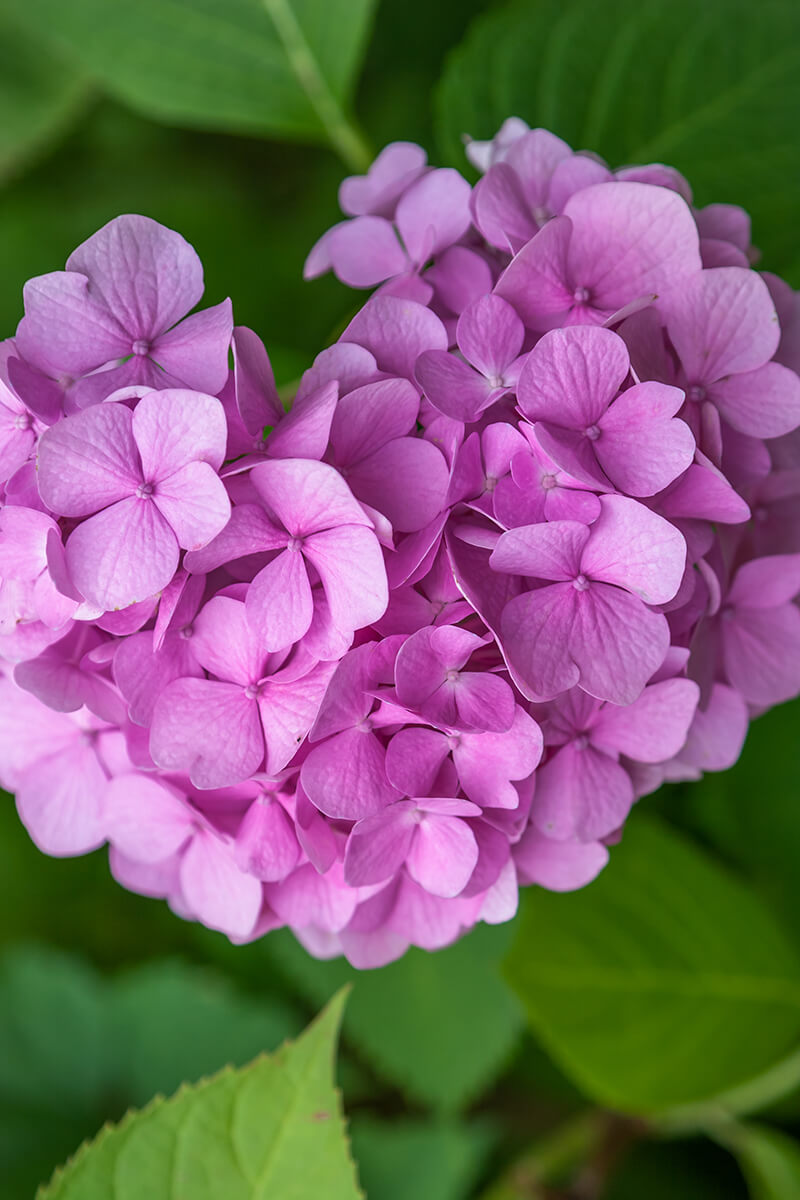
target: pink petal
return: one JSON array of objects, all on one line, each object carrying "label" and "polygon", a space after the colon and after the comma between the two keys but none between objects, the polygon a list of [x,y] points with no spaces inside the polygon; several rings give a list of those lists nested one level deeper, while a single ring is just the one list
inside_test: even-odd
[{"label": "pink petal", "polygon": [[175,770],[188,774],[195,787],[206,789],[230,786],[250,777],[261,765],[264,755],[264,738],[255,703],[247,699],[241,686],[200,679],[181,679],[170,684],[160,696],[154,711],[150,742],[150,752],[156,764],[164,770]]},{"label": "pink petal", "polygon": [[203,461],[218,469],[224,460],[227,433],[224,410],[220,402],[212,396],[186,390],[170,389],[148,393],[137,404],[132,417],[133,435],[141,457],[144,480],[154,483],[166,479],[190,462]]},{"label": "pink petal", "polygon": [[392,737],[386,750],[385,767],[387,776],[393,785],[403,794],[412,796],[427,795],[434,786],[436,778],[449,750],[447,739],[437,731],[421,728],[408,727],[401,730]]},{"label": "pink petal", "polygon": [[705,270],[688,280],[660,306],[667,319],[667,330],[689,381],[694,384],[709,383],[728,375],[754,370],[768,361],[777,349],[780,332],[773,302],[765,283],[756,272],[738,267],[722,267]]},{"label": "pink petal", "polygon": [[698,708],[691,724],[685,744],[680,752],[680,759],[704,771],[714,771],[725,770],[734,765],[738,759],[744,744],[749,724],[749,714],[746,703],[739,693],[723,684],[714,683],[706,710]]},{"label": "pink petal", "polygon": [[699,271],[701,266],[698,233],[691,210],[679,195],[664,188],[635,182],[613,182],[593,185],[574,194],[565,205],[564,214],[574,225],[568,255],[572,286],[588,288],[590,295],[588,303],[594,308],[612,313],[632,301],[649,294],[661,295],[670,287]]},{"label": "pink petal", "polygon": [[313,612],[312,592],[303,555],[290,547],[281,552],[259,571],[248,590],[246,601],[248,618],[254,629],[258,631],[265,649],[271,652],[290,646],[305,634],[311,624]]},{"label": "pink petal", "polygon": [[248,327],[238,326],[233,331],[232,344],[234,363],[235,392],[237,409],[247,432],[253,436],[260,435],[266,426],[277,424],[284,416],[283,408],[278,397],[273,373],[267,352],[260,338]]},{"label": "pink petal", "polygon": [[395,218],[400,234],[409,254],[417,265],[422,265],[426,259],[432,257],[459,240],[469,227],[470,221],[469,201],[472,188],[459,173],[450,167],[427,172],[405,192],[398,202]]},{"label": "pink petal", "polygon": [[760,438],[773,438],[787,433],[800,426],[800,379],[794,371],[776,362],[768,362],[755,370],[731,375],[715,383],[710,391],[710,396],[723,418],[740,433]]},{"label": "pink petal", "polygon": [[379,681],[372,675],[371,665],[375,643],[367,643],[347,653],[338,664],[322,703],[321,707],[309,740],[315,742],[358,724],[365,718],[373,705],[372,696],[367,694]]},{"label": "pink petal", "polygon": [[15,339],[17,350],[25,361],[52,377],[78,376],[130,353],[132,339],[115,315],[108,311],[83,274],[66,271],[55,272],[30,279],[23,287],[25,315],[18,327]]},{"label": "pink petal", "polygon": [[608,835],[623,824],[634,801],[634,791],[628,774],[616,761],[589,745],[583,748],[573,742],[564,746],[537,772],[535,793],[531,813],[536,826],[546,836],[560,840],[575,838],[582,842],[592,842]]},{"label": "pink petal", "polygon": [[518,527],[503,533],[491,555],[489,562],[493,570],[557,581],[572,581],[580,574],[582,558],[590,536],[590,528],[573,521],[552,521],[545,523]]},{"label": "pink petal", "polygon": [[41,759],[24,772],[17,785],[17,805],[20,817],[34,842],[43,852],[56,856],[67,856],[85,853],[101,845],[106,838],[105,809],[107,778],[92,747],[81,739],[79,735],[70,746],[58,753]]},{"label": "pink petal", "polygon": [[750,608],[728,613],[722,624],[722,650],[723,662],[728,681],[750,704],[770,706],[800,694],[800,610],[791,603],[767,609]]},{"label": "pink petal", "polygon": [[534,826],[530,826],[519,843],[514,849],[514,856],[522,884],[535,884],[557,892],[570,891],[584,886],[592,881],[608,862],[609,855],[606,847],[601,842],[583,843],[571,841],[556,841],[541,834]]},{"label": "pink petal", "polygon": [[331,430],[331,424],[337,408],[338,386],[335,380],[309,393],[296,397],[289,412],[282,416],[276,427],[268,436],[265,442],[267,453],[276,458],[306,458],[321,459],[327,448]]},{"label": "pink petal", "polygon": [[227,492],[221,480],[207,462],[191,462],[159,482],[153,495],[153,502],[171,527],[181,547],[191,551],[201,549],[220,533],[230,519],[231,507]]},{"label": "pink petal", "polygon": [[185,557],[184,566],[191,574],[204,574],[240,558],[285,547],[288,540],[286,531],[275,525],[259,505],[243,503],[233,507],[229,521],[218,535],[207,545],[200,550],[189,552]]},{"label": "pink petal", "polygon": [[314,723],[335,667],[335,663],[321,662],[300,678],[282,682],[279,677],[265,680],[258,697],[258,704],[266,746],[266,772],[273,776],[288,764]]},{"label": "pink petal", "polygon": [[453,757],[462,787],[469,799],[482,807],[514,809],[519,805],[519,794],[510,781],[526,780],[538,765],[542,754],[543,741],[540,727],[518,704],[511,727],[508,731],[500,733],[460,734],[453,750]]},{"label": "pink petal", "polygon": [[345,879],[350,886],[361,886],[381,883],[392,878],[404,863],[418,829],[416,818],[417,809],[414,801],[399,801],[381,812],[358,821],[348,837],[344,863]]},{"label": "pink petal", "polygon": [[538,227],[534,220],[517,173],[509,164],[500,162],[492,166],[484,178],[478,181],[472,193],[471,206],[475,224],[489,243],[499,249],[515,253],[537,233]]},{"label": "pink petal", "polygon": [[65,549],[67,566],[74,584],[87,601],[100,607],[105,611],[122,608],[152,596],[170,582],[178,565],[179,555],[178,543],[170,527],[150,500],[130,496],[81,523],[68,538]]},{"label": "pink petal", "polygon": [[369,525],[368,521],[344,480],[334,467],[320,462],[298,459],[281,459],[260,464],[251,470],[250,479],[257,492],[269,509],[293,536],[300,537],[342,525]]},{"label": "pink petal", "polygon": [[311,926],[331,932],[336,932],[348,924],[358,904],[358,891],[345,885],[340,864],[335,864],[324,874],[320,874],[311,863],[299,867],[282,883],[265,885],[265,894],[269,904],[280,917],[295,929]]},{"label": "pink petal", "polygon": [[683,576],[686,559],[686,546],[682,534],[663,518],[632,499],[616,495],[600,497],[601,515],[593,525],[581,559],[581,570],[590,577],[625,588],[649,604],[664,604],[677,593]]},{"label": "pink petal", "polygon": [[591,585],[575,605],[574,619],[567,635],[568,652],[580,672],[579,685],[591,695],[617,704],[628,705],[638,698],[649,679],[662,663],[669,645],[669,628],[665,617],[647,608],[639,599],[622,590],[601,583]]},{"label": "pink petal", "polygon": [[231,301],[227,299],[219,304],[188,316],[172,329],[162,334],[153,342],[150,353],[152,357],[170,378],[179,380],[188,387],[213,396],[221,391],[228,376],[228,356],[233,330],[233,315]]},{"label": "pink petal", "polygon": [[341,337],[342,342],[354,342],[373,354],[381,371],[413,380],[415,363],[420,354],[429,349],[447,350],[448,339],[444,324],[423,304],[393,296],[378,294],[369,300],[347,327]]},{"label": "pink petal", "polygon": [[233,937],[245,938],[254,927],[262,906],[263,894],[260,882],[251,875],[240,870],[236,864],[231,847],[210,831],[200,829],[182,857],[180,868],[180,885],[185,900],[192,914],[210,928],[219,930]]},{"label": "pink petal", "polygon": [[507,660],[517,675],[525,695],[538,701],[548,700],[579,683],[581,673],[571,654],[571,636],[577,620],[578,594],[570,583],[558,583],[516,596],[507,604],[502,613],[501,638]]},{"label": "pink petal", "polygon": [[342,397],[337,407],[331,426],[331,442],[338,464],[349,466],[372,454],[392,440],[414,432],[420,402],[417,391],[407,379],[394,378],[382,380],[359,387]]},{"label": "pink petal", "polygon": [[752,560],[744,564],[737,572],[725,602],[731,605],[758,609],[771,608],[794,599],[800,591],[800,554],[769,556]]},{"label": "pink petal", "polygon": [[398,141],[384,147],[373,162],[365,176],[352,176],[343,180],[339,188],[339,204],[342,211],[350,215],[360,215],[372,212],[390,216],[397,199],[425,168],[427,157],[423,148],[413,143]]},{"label": "pink petal", "polygon": [[476,420],[482,411],[492,402],[493,390],[488,381],[460,359],[449,353],[432,349],[420,355],[415,366],[415,377],[430,403],[439,411],[455,420],[470,422]]},{"label": "pink petal", "polygon": [[693,681],[686,679],[670,679],[646,687],[638,699],[629,705],[621,707],[605,704],[591,732],[591,741],[595,745],[644,763],[656,763],[668,760],[681,752],[697,708],[699,689]]},{"label": "pink petal", "polygon": [[522,248],[501,276],[495,288],[495,294],[508,301],[530,329],[547,329],[556,323],[554,318],[567,312],[573,303],[573,290],[567,279],[567,257],[572,230],[571,222],[563,217],[557,217],[550,221]]},{"label": "pink petal", "polygon": [[425,890],[435,895],[446,897],[456,897],[466,886],[478,861],[478,846],[472,831],[466,822],[457,817],[434,814],[423,814],[415,830],[407,861],[407,867],[410,874]]},{"label": "pink petal", "polygon": [[258,681],[264,670],[265,650],[247,618],[244,602],[218,594],[206,603],[194,620],[192,638],[192,651],[197,661],[210,673],[225,681],[238,683],[243,688]]},{"label": "pink petal", "polygon": [[314,566],[320,575],[334,624],[341,629],[359,629],[382,617],[388,602],[388,588],[382,554],[373,530],[353,525],[345,525],[338,529],[328,529],[307,538],[304,544],[304,555]]},{"label": "pink petal", "polygon": [[235,860],[239,869],[265,882],[275,882],[283,879],[296,867],[301,853],[293,824],[281,803],[265,793],[250,805],[243,819],[236,836],[234,852]]},{"label": "pink petal", "polygon": [[449,470],[443,455],[432,443],[420,438],[403,437],[394,439],[350,469],[347,476],[350,486],[359,499],[385,515],[397,532],[417,531],[426,526],[444,510],[449,480]]},{"label": "pink petal", "polygon": [[480,298],[463,311],[459,319],[457,327],[457,340],[459,348],[473,367],[491,380],[495,377],[501,378],[507,367],[515,360],[522,350],[525,333],[523,324],[512,307],[498,295],[490,294]]},{"label": "pink petal", "polygon": [[600,420],[600,436],[594,444],[594,450],[602,468],[619,489],[633,496],[650,496],[666,487],[692,464],[695,451],[695,440],[687,423],[675,415],[684,402],[683,391],[655,382],[647,382],[635,385],[620,395]]},{"label": "pink petal", "polygon": [[133,493],[143,478],[137,449],[132,434],[132,413],[123,403],[98,406],[67,418],[44,432],[38,446],[37,478],[39,490],[47,507],[57,514],[75,517],[86,516]]},{"label": "pink petal", "polygon": [[541,420],[581,431],[596,423],[619,390],[629,371],[629,359],[625,342],[616,334],[600,327],[581,326],[554,330],[542,337],[527,358],[518,382],[518,397],[521,410],[530,421]]},{"label": "pink petal", "polygon": [[404,271],[408,265],[408,258],[391,223],[382,217],[365,215],[342,223],[331,230],[326,242],[326,248],[333,271],[340,280],[352,288],[371,287]]},{"label": "pink petal", "polygon": [[109,841],[127,857],[137,862],[150,863],[165,859],[179,850],[193,831],[193,817],[191,809],[169,788],[143,774],[122,774],[109,782],[106,800],[106,827]]},{"label": "pink petal", "polygon": [[75,250],[68,260],[66,269],[89,276],[92,291],[120,321],[132,338],[151,338],[168,328],[193,308],[203,294],[202,266],[193,248],[177,233],[144,216],[124,215],[112,220]]},{"label": "pink petal", "polygon": [[196,661],[191,640],[178,635],[167,638],[159,651],[153,651],[152,636],[148,631],[127,637],[119,643],[113,661],[114,679],[128,704],[130,719],[139,725],[148,727],[151,723],[156,702],[163,689],[175,679],[202,675],[202,669]]},{"label": "pink petal", "polygon": [[304,790],[316,807],[326,815],[335,819],[358,820],[378,812],[400,797],[397,789],[390,784],[386,776],[385,753],[378,739],[369,731],[356,728],[343,731],[314,747],[303,763],[301,778]]}]

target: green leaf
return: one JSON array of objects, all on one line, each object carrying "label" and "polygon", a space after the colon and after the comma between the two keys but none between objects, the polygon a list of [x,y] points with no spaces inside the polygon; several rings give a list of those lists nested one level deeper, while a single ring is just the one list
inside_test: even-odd
[{"label": "green leaf", "polygon": [[465,1105],[497,1077],[512,1053],[521,1030],[522,1014],[518,1002],[499,974],[499,962],[510,938],[510,929],[482,926],[452,946],[432,954],[413,948],[402,959],[376,971],[358,972],[341,959],[325,963],[313,961],[288,933],[271,934],[265,943],[265,953],[317,1005],[344,983],[353,983],[353,992],[345,1019],[344,1033],[348,1042],[359,1049],[386,1080],[393,1082],[415,1100],[448,1112]]},{"label": "green leaf", "polygon": [[352,1145],[362,1183],[368,1196],[378,1200],[461,1200],[470,1193],[493,1139],[492,1131],[480,1122],[460,1123],[450,1121],[428,1122],[403,1118],[381,1121],[371,1117],[354,1117],[352,1125]]},{"label": "green leaf", "polygon": [[525,1004],[532,1025],[554,1057],[587,1093],[606,1104],[633,1112],[657,1111],[710,1098],[758,1075],[793,1049],[800,1029],[800,963],[785,935],[762,901],[681,836],[638,813],[614,853],[611,867],[586,889],[563,896],[537,889],[527,895],[521,923],[506,965],[508,977]]},{"label": "green leaf", "polygon": [[37,40],[0,18],[0,183],[5,183],[9,177],[18,172],[63,133],[84,108],[89,95],[88,83],[82,72],[41,46]]},{"label": "green leaf", "polygon": [[800,145],[796,136],[800,107],[800,7],[792,0],[705,0],[646,0],[633,6],[629,0],[520,0],[480,18],[449,63],[437,99],[439,138],[450,160],[463,164],[462,136],[491,137],[505,118],[513,114],[554,131],[576,148],[594,149],[614,166],[653,161],[671,163],[688,176],[698,204],[721,201],[742,204],[753,215],[755,243],[763,249],[765,266],[800,278],[800,263],[794,229],[800,198]]},{"label": "green leaf", "polygon": [[716,1139],[735,1154],[747,1182],[751,1200],[791,1200],[800,1195],[800,1144],[788,1135],[770,1127],[755,1125],[734,1125],[721,1128]]},{"label": "green leaf", "polygon": [[369,157],[345,114],[368,33],[375,0],[225,0],[116,0],[112,5],[106,0],[30,0],[24,4],[3,0],[3,7],[14,20],[61,51],[67,52],[110,92],[144,114],[163,121],[197,127],[307,140],[330,141],[349,162],[362,166]]},{"label": "green leaf", "polygon": [[360,1194],[347,1148],[344,1121],[333,1079],[335,1043],[346,996],[341,992],[299,1040],[238,1070],[227,1069],[197,1085],[184,1087],[168,1101],[158,1098],[143,1111],[129,1113],[117,1127],[105,1127],[93,1142],[84,1146],[39,1194],[41,1200],[129,1200],[178,1200],[184,1196],[196,1200],[277,1200],[357,1200]]},{"label": "green leaf", "polygon": [[76,958],[45,947],[20,946],[5,952],[0,962],[0,1177],[4,1180],[3,1197],[29,1197],[37,1183],[83,1139],[107,1119],[119,1117],[129,1105],[144,1103],[156,1092],[171,1092],[185,1079],[196,1078],[228,1064],[241,1065],[299,1030],[301,1022],[287,1005],[271,996],[258,1001],[242,996],[209,970],[166,960],[131,970],[109,980]]}]

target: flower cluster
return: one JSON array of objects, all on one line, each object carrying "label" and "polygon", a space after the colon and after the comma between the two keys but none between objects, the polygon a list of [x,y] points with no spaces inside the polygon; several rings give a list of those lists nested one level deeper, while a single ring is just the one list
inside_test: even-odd
[{"label": "flower cluster", "polygon": [[0,772],[34,841],[48,854],[77,855],[109,843],[112,874],[123,884],[242,942],[287,924],[312,953],[373,967],[397,957],[411,944],[435,950],[477,923],[509,920],[522,884],[564,890],[586,885],[603,867],[634,802],[666,780],[693,779],[737,760],[751,716],[800,692],[800,307],[780,279],[754,271],[747,214],[728,204],[695,209],[687,181],[662,164],[617,170],[513,119],[491,141],[467,146],[481,177],[474,189],[456,170],[431,168],[417,145],[389,145],[364,177],[345,180],[339,197],[346,217],[310,251],[308,277],[332,269],[347,285],[376,289],[334,344],[320,352],[284,413],[264,346],[252,331],[234,325],[229,301],[191,314],[204,290],[199,258],[179,235],[142,216],[118,217],[83,244],[60,270],[25,285],[25,316],[0,356]]}]

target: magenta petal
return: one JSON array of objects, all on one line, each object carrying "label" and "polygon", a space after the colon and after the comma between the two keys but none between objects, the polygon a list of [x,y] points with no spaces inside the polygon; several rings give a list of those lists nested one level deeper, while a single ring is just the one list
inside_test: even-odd
[{"label": "magenta petal", "polygon": [[106,805],[106,824],[109,841],[127,857],[137,862],[153,863],[167,858],[180,849],[194,828],[192,810],[167,787],[143,774],[125,774],[111,780],[108,786]]},{"label": "magenta petal", "polygon": [[266,793],[253,802],[243,818],[236,837],[234,855],[238,868],[265,882],[281,881],[294,869],[300,858],[300,849],[293,824],[281,803]]},{"label": "magenta petal", "polygon": [[197,661],[210,673],[225,681],[238,683],[243,688],[258,681],[264,669],[265,651],[247,618],[244,604],[228,596],[216,595],[198,613],[193,625],[192,651]]},{"label": "magenta petal", "polygon": [[380,811],[393,801],[399,799],[399,792],[386,779],[385,752],[375,735],[365,730],[350,729],[334,735],[313,748],[303,764],[301,778],[304,790],[316,807],[326,815],[335,819],[358,820]]},{"label": "magenta petal", "polygon": [[15,339],[17,349],[24,360],[55,379],[64,375],[78,376],[130,353],[132,339],[117,320],[94,294],[85,275],[70,271],[52,273],[31,279],[23,286],[25,316],[19,324]]},{"label": "magenta petal", "polygon": [[679,754],[684,744],[697,707],[700,691],[693,681],[686,679],[670,679],[646,687],[638,699],[629,705],[620,707],[606,704],[602,709],[591,733],[592,743],[641,762],[654,763],[665,761]]},{"label": "magenta petal", "polygon": [[142,632],[120,640],[113,661],[114,678],[129,707],[130,719],[138,725],[149,727],[157,700],[164,688],[175,679],[201,675],[203,669],[197,664],[191,641],[178,635],[167,638],[159,650],[154,651],[152,633]]},{"label": "magenta petal", "polygon": [[320,662],[301,677],[284,681],[278,676],[265,680],[259,693],[258,704],[266,746],[266,772],[273,776],[287,765],[308,733],[315,720],[335,667],[335,662]]},{"label": "magenta petal", "polygon": [[537,773],[532,812],[534,822],[544,835],[560,840],[575,838],[582,842],[592,842],[610,834],[624,823],[634,799],[633,786],[627,773],[616,761],[590,746],[581,748],[573,742],[564,746]]},{"label": "magenta petal", "polygon": [[248,327],[238,326],[233,330],[232,341],[236,405],[247,432],[253,436],[260,435],[267,425],[276,425],[284,414],[277,392],[273,373],[267,352],[260,338]]},{"label": "magenta petal", "polygon": [[448,753],[448,741],[442,734],[430,729],[407,727],[399,731],[390,741],[386,751],[386,773],[389,780],[401,793],[412,796],[427,795],[433,787],[439,771]]},{"label": "magenta petal", "polygon": [[92,293],[99,296],[110,312],[117,314],[132,338],[152,338],[175,323],[196,305],[203,293],[202,265],[194,249],[176,232],[145,216],[126,214],[112,220],[78,247],[68,259],[67,269],[90,277]]},{"label": "magenta petal", "polygon": [[646,382],[632,387],[619,396],[600,420],[600,436],[594,444],[597,459],[607,475],[621,491],[633,496],[651,496],[666,487],[691,465],[695,454],[695,440],[687,423],[675,415],[684,402],[683,391],[655,382]]},{"label": "magenta petal", "polygon": [[569,284],[567,276],[567,256],[572,230],[571,222],[564,217],[557,217],[550,221],[522,248],[503,273],[495,288],[495,293],[510,303],[529,328],[536,329],[548,329],[555,323],[554,318],[567,312],[573,303],[573,289]]},{"label": "magenta petal", "polygon": [[415,363],[420,354],[429,349],[447,350],[448,337],[444,326],[437,316],[421,303],[392,296],[378,294],[369,300],[347,327],[342,335],[342,342],[354,342],[373,354],[380,369],[390,374],[413,379]]},{"label": "magenta petal", "polygon": [[327,449],[333,417],[337,409],[338,387],[335,380],[309,393],[296,397],[288,413],[282,416],[275,428],[268,436],[265,442],[267,453],[276,458],[298,458],[321,459]]},{"label": "magenta petal", "polygon": [[416,828],[407,860],[407,867],[410,874],[424,889],[434,895],[449,897],[457,896],[466,886],[478,861],[478,846],[471,828],[458,817],[425,813]]},{"label": "magenta petal", "polygon": [[494,164],[473,189],[471,200],[473,216],[476,226],[490,244],[501,250],[515,253],[537,233],[538,227],[533,218],[517,173],[505,162]]},{"label": "magenta petal", "polygon": [[567,635],[570,655],[580,672],[580,686],[591,695],[617,704],[628,705],[638,698],[649,679],[662,663],[669,645],[669,628],[665,617],[649,609],[636,597],[621,589],[594,582],[576,604],[574,620]]},{"label": "magenta petal", "polygon": [[210,928],[219,930],[233,937],[245,938],[252,930],[261,910],[263,894],[260,882],[251,875],[240,870],[235,861],[232,848],[209,830],[199,830],[182,857],[180,868],[180,882],[182,893],[191,913]]},{"label": "magenta petal", "polygon": [[340,525],[369,525],[368,521],[344,480],[335,468],[325,463],[301,459],[280,459],[259,464],[250,471],[250,480],[264,503],[293,536],[302,537],[320,530],[333,528]]},{"label": "magenta petal", "polygon": [[600,842],[583,844],[576,841],[557,841],[543,835],[534,826],[530,826],[514,850],[514,856],[522,883],[539,885],[553,891],[562,892],[577,889],[591,882],[607,864],[609,856],[607,848]]},{"label": "magenta petal", "polygon": [[740,433],[760,438],[774,438],[790,432],[800,424],[800,379],[794,371],[776,362],[768,362],[753,371],[734,374],[715,383],[709,392],[722,417]]},{"label": "magenta petal", "polygon": [[609,330],[592,325],[553,330],[544,335],[530,353],[521,372],[518,387],[519,404],[524,415],[534,422],[539,420],[582,431],[598,421],[626,378],[629,368],[628,351],[622,339]]},{"label": "magenta petal", "polygon": [[591,534],[581,557],[581,569],[586,575],[627,589],[649,604],[664,604],[676,594],[682,580],[686,561],[686,544],[679,530],[657,514],[632,499],[615,495],[600,497],[601,515],[591,528]]},{"label": "magenta petal", "polygon": [[178,565],[179,553],[178,543],[170,527],[152,502],[129,496],[80,524],[68,538],[65,549],[67,566],[73,582],[85,599],[106,611],[122,608],[152,596],[170,582]]},{"label": "magenta petal", "polygon": [[523,684],[526,696],[537,701],[548,700],[578,683],[581,673],[571,654],[571,637],[577,619],[578,595],[571,583],[557,583],[516,597],[507,604],[502,615],[501,634],[504,651],[510,664]]},{"label": "magenta petal", "polygon": [[184,561],[185,568],[192,574],[204,574],[239,558],[285,547],[288,540],[287,532],[274,524],[260,506],[253,504],[238,504],[232,509],[230,519],[219,534],[201,550],[188,553]]},{"label": "magenta petal", "polygon": [[460,350],[475,369],[479,371],[497,386],[506,369],[521,353],[526,329],[511,305],[497,295],[489,294],[472,303],[462,312],[457,325],[457,339]]},{"label": "magenta petal", "polygon": [[150,751],[156,764],[164,770],[175,770],[188,774],[193,784],[202,789],[226,787],[248,778],[259,768],[264,756],[264,740],[256,704],[245,697],[243,689],[237,685],[200,679],[181,679],[169,685],[161,695],[154,711],[150,742]]},{"label": "magenta petal", "polygon": [[44,432],[38,446],[37,480],[41,496],[48,508],[57,514],[75,517],[85,516],[132,494],[142,481],[138,452],[132,434],[132,413],[122,403],[98,406],[67,418]]},{"label": "magenta petal", "polygon": [[231,507],[227,492],[221,480],[207,462],[191,462],[182,468],[159,482],[153,495],[153,502],[173,530],[180,546],[188,550],[198,550],[206,545],[221,532],[230,518]]},{"label": "magenta petal", "polygon": [[398,202],[395,218],[401,237],[411,257],[417,265],[422,265],[426,259],[439,253],[459,240],[469,227],[470,221],[469,201],[471,189],[465,178],[452,168],[441,168],[427,172],[404,193]]},{"label": "magenta petal", "polygon": [[381,883],[392,878],[402,865],[405,860],[417,830],[416,815],[416,804],[412,801],[399,801],[381,812],[358,821],[348,838],[344,863],[345,879],[350,886],[361,886]]},{"label": "magenta petal", "polygon": [[81,739],[77,727],[74,743],[58,754],[43,758],[29,768],[18,782],[16,800],[20,818],[37,846],[46,853],[57,856],[83,854],[101,845],[106,838],[105,803],[108,780],[91,745]]},{"label": "magenta petal", "polygon": [[460,359],[441,350],[425,351],[416,362],[415,377],[430,403],[439,411],[455,420],[466,422],[474,421],[491,402],[493,390],[488,381]]},{"label": "magenta petal", "polygon": [[227,299],[219,304],[188,316],[172,329],[158,337],[151,347],[151,356],[169,376],[200,392],[215,395],[222,390],[228,375],[228,356],[233,330],[233,314],[231,301]]},{"label": "magenta petal", "polygon": [[492,570],[549,580],[560,581],[574,580],[581,572],[581,558],[590,536],[589,528],[574,521],[551,521],[546,523],[518,527],[502,534],[489,560]]},{"label": "magenta petal", "polygon": [[171,475],[190,462],[200,460],[217,469],[221,466],[225,453],[227,434],[224,410],[220,401],[209,395],[181,389],[170,389],[146,394],[137,404],[132,417],[133,435],[141,457],[143,476],[149,483],[159,481]]},{"label": "magenta petal", "polygon": [[527,779],[539,763],[542,754],[543,738],[538,725],[523,709],[517,706],[511,728],[503,733],[461,734],[453,751],[453,757],[462,787],[469,799],[482,807],[514,809],[519,805],[519,794],[510,782]]},{"label": "magenta petal", "polygon": [[248,618],[254,630],[258,631],[265,649],[271,652],[290,646],[304,635],[311,624],[313,612],[312,592],[303,555],[295,550],[286,548],[258,572],[248,590],[246,600]]},{"label": "magenta petal", "polygon": [[337,529],[328,529],[307,538],[304,544],[304,555],[314,565],[320,576],[330,608],[333,623],[340,629],[359,629],[382,617],[388,602],[388,591],[385,568],[379,544],[372,530],[353,525],[345,525]]},{"label": "magenta petal", "polygon": [[738,759],[745,741],[749,722],[749,713],[745,701],[737,691],[721,683],[715,683],[711,692],[707,708],[697,710],[689,730],[685,744],[680,753],[680,759],[703,771],[714,771],[725,770],[734,765]]},{"label": "magenta petal", "polygon": [[744,564],[737,572],[726,599],[728,604],[758,609],[775,607],[795,598],[800,591],[800,554],[769,556],[752,560]]},{"label": "magenta petal", "polygon": [[421,438],[404,437],[394,439],[349,470],[348,481],[357,497],[386,516],[397,532],[418,531],[439,515],[445,507],[449,476],[447,464],[441,452],[431,443]]}]

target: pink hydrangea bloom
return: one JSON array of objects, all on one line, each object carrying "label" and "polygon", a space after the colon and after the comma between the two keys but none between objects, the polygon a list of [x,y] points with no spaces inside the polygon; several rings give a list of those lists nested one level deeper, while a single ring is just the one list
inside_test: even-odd
[{"label": "pink hydrangea bloom", "polygon": [[287,924],[313,955],[345,954],[357,967],[381,966],[414,945],[436,950],[476,924],[510,920],[522,885],[562,891],[587,885],[607,864],[634,803],[665,781],[693,779],[736,762],[752,716],[800,691],[800,365],[797,297],[782,280],[753,272],[748,214],[728,204],[693,210],[687,181],[662,163],[616,169],[512,118],[492,141],[467,147],[483,177],[474,189],[454,170],[431,167],[422,148],[396,142],[339,192],[345,219],[311,249],[306,274],[332,269],[353,286],[382,285],[302,377],[290,412],[283,413],[266,349],[254,331],[233,325],[229,303],[187,316],[203,292],[200,259],[179,235],[143,217],[118,217],[76,251],[64,270],[29,281],[21,326],[0,357],[0,782],[15,792],[21,820],[46,854],[82,854],[106,843],[118,882],[242,943]]}]

